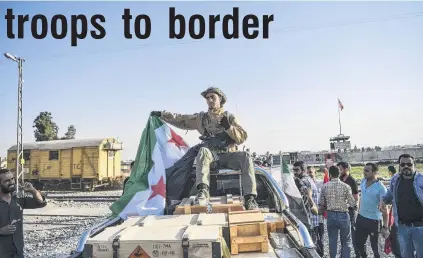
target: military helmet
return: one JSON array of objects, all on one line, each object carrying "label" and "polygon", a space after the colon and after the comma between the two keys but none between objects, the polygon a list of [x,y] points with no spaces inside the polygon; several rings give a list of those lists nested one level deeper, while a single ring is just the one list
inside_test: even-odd
[{"label": "military helmet", "polygon": [[214,93],[220,96],[221,98],[221,105],[224,105],[226,103],[227,99],[226,95],[220,89],[216,87],[209,87],[209,88],[202,92],[201,95],[205,98],[208,93]]}]

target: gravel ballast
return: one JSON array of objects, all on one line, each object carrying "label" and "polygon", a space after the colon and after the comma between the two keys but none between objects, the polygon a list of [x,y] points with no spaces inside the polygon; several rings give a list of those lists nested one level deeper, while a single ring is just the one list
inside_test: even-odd
[{"label": "gravel ballast", "polygon": [[63,223],[67,223],[71,226],[44,229],[45,224],[40,224],[36,229],[25,231],[24,235],[25,245],[25,257],[31,258],[32,257],[54,258],[61,257],[66,257],[70,255],[71,251],[75,250],[78,241],[83,232],[94,225],[102,221],[107,217],[99,218],[59,217],[44,217],[38,220],[38,222],[47,223],[46,222],[62,224]]},{"label": "gravel ballast", "polygon": [[[48,195],[79,196],[87,195],[98,196],[116,196],[122,194],[122,190],[114,190],[112,191],[90,192],[68,192],[64,193],[58,192],[46,192],[48,204],[45,208],[38,210],[29,210],[32,215],[24,215],[24,237],[25,245],[24,250],[25,254],[25,258],[63,258],[69,256],[71,252],[75,250],[78,242],[84,231],[97,224],[105,220],[111,213],[104,213],[113,202],[83,202],[61,201],[56,201],[48,199]],[[80,215],[89,214],[97,217],[58,216],[47,216],[50,215],[68,215],[72,211],[71,215]],[[43,214],[44,216],[35,215],[33,212]]]}]

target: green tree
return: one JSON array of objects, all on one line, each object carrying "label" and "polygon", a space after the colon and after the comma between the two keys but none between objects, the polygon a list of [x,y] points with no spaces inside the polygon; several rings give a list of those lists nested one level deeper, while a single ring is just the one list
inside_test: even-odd
[{"label": "green tree", "polygon": [[68,127],[68,131],[66,132],[64,137],[61,138],[63,139],[75,139],[76,129],[74,126],[75,125],[71,125]]},{"label": "green tree", "polygon": [[46,141],[57,140],[58,138],[58,132],[59,128],[53,120],[53,118],[50,112],[40,112],[40,113],[35,119],[33,123],[33,127],[37,129],[34,130],[34,136],[36,141]]}]

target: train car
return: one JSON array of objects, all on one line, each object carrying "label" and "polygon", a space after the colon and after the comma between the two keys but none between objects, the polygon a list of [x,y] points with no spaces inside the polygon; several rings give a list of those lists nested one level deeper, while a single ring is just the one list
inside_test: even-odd
[{"label": "train car", "polygon": [[[122,144],[113,138],[103,138],[101,139],[78,139],[46,141],[23,144],[23,174],[25,181],[30,181],[38,190],[93,190],[97,188],[115,188],[121,185],[123,180],[121,172],[121,156]],[[12,172],[16,172],[16,144],[8,149],[7,166]]]}]

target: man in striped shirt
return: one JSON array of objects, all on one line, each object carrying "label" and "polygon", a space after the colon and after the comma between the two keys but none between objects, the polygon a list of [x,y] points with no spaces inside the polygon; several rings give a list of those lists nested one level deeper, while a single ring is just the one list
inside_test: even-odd
[{"label": "man in striped shirt", "polygon": [[337,254],[337,245],[338,235],[340,232],[341,248],[341,253],[343,258],[350,258],[352,241],[351,236],[350,219],[348,209],[350,207],[356,210],[357,208],[357,203],[352,194],[351,188],[339,179],[340,171],[337,166],[331,166],[329,169],[330,181],[324,184],[321,191],[319,201],[319,213],[322,214],[327,210],[327,227],[329,242],[329,253],[331,258],[335,258]]}]

